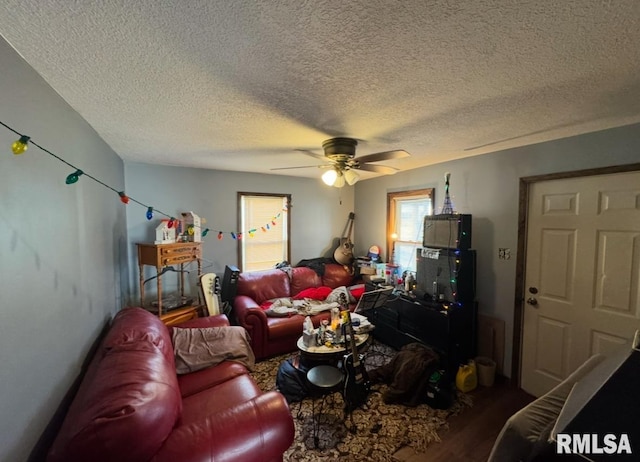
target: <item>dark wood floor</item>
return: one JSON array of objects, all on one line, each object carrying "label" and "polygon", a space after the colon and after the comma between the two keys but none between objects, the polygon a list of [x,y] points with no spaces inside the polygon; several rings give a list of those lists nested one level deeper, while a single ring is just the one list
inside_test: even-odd
[{"label": "dark wood floor", "polygon": [[462,413],[449,419],[449,430],[441,434],[442,442],[433,444],[423,454],[398,454],[400,460],[408,462],[486,462],[494,442],[504,423],[512,414],[532,401],[534,397],[523,391],[510,386],[505,379],[496,379],[496,383],[491,387],[479,387],[470,393],[473,397],[473,406]]}]

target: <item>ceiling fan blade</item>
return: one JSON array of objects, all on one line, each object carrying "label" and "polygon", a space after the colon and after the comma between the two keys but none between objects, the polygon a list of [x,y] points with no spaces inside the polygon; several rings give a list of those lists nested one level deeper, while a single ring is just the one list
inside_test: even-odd
[{"label": "ceiling fan blade", "polygon": [[323,155],[321,155],[309,150],[299,149],[297,151],[309,156],[325,161],[329,160]]},{"label": "ceiling fan blade", "polygon": [[365,165],[360,165],[356,168],[360,170],[370,171],[373,172],[385,174],[389,175],[394,174],[399,170],[395,168],[387,166],[364,164]]},{"label": "ceiling fan blade", "polygon": [[405,158],[411,156],[408,152],[404,150],[394,150],[390,151],[387,151],[370,154],[365,156],[359,157],[355,159],[362,164],[366,162],[374,162],[386,160]]},{"label": "ceiling fan blade", "polygon": [[285,167],[277,168],[272,168],[269,170],[287,170],[292,169],[311,168],[323,168],[332,167],[332,165],[309,165],[307,166]]}]

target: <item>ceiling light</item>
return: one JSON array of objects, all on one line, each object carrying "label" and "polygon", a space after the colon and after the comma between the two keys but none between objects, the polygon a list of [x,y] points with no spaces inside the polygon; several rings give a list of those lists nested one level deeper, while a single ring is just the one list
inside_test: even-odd
[{"label": "ceiling light", "polygon": [[345,177],[342,172],[338,172],[338,175],[333,185],[333,186],[337,188],[341,188],[344,187],[345,183]]},{"label": "ceiling light", "polygon": [[349,169],[344,172],[344,178],[349,185],[354,185],[359,179],[359,175],[353,170]]},{"label": "ceiling light", "polygon": [[338,175],[337,174],[336,170],[332,169],[330,169],[325,172],[322,176],[322,178],[323,182],[329,186],[333,186],[336,181]]}]

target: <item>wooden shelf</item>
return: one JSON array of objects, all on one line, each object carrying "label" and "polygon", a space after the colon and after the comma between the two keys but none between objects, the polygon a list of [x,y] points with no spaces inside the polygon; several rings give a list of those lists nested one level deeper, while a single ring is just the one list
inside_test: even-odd
[{"label": "wooden shelf", "polygon": [[[188,320],[187,313],[196,313],[193,317],[197,317],[199,307],[195,306],[179,308],[167,313],[163,312],[162,299],[162,278],[160,273],[164,267],[178,264],[180,267],[179,286],[180,296],[184,298],[184,264],[196,261],[198,268],[198,279],[201,275],[201,242],[178,242],[180,243],[163,244],[137,243],[138,253],[138,260],[140,280],[140,305],[145,308],[144,265],[155,266],[157,273],[157,294],[158,298],[157,311],[158,316],[164,321],[166,319],[171,321],[181,316],[187,317],[180,320]],[[187,310],[190,307],[191,311]]]}]

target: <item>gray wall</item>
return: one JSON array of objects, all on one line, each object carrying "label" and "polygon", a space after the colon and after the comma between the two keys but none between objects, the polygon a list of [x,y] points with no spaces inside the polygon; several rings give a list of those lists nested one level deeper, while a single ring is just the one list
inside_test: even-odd
[{"label": "gray wall", "polygon": [[[192,211],[207,220],[205,227],[231,232],[237,230],[237,192],[287,193],[292,195],[290,215],[292,232],[291,241],[291,263],[295,264],[300,260],[332,254],[337,244],[335,240],[343,234],[349,213],[353,211],[354,188],[337,189],[324,185],[319,178],[304,178],[172,167],[135,163],[125,163],[125,175],[128,194],[145,204],[157,207],[165,213],[179,217],[181,212]],[[147,221],[145,208],[131,204],[127,209],[130,276],[128,287],[128,303],[139,304],[139,289],[136,242],[153,242],[160,217]],[[221,241],[213,231],[203,239],[203,272],[211,272],[221,275],[226,265],[238,265],[237,243],[227,232]],[[195,264],[190,264],[185,269],[189,271],[189,287],[193,296],[197,294]],[[145,285],[147,303],[152,299],[156,285],[154,280]],[[164,276],[163,283],[176,285],[177,276],[169,273]],[[155,268],[145,267],[145,279],[155,275]]]},{"label": "gray wall", "polygon": [[[374,179],[356,184],[355,209],[359,217],[367,216],[368,226],[359,226],[355,234],[356,250],[359,255],[372,244],[385,245],[386,195],[390,192],[429,187],[435,187],[435,211],[439,214],[444,200],[444,173],[451,172],[450,195],[456,212],[473,214],[472,241],[477,254],[477,297],[480,312],[505,320],[507,349],[503,371],[509,376],[511,363],[515,290],[515,274],[517,241],[519,178],[529,176],[640,162],[640,124],[544,143],[538,144],[430,166]],[[500,247],[510,248],[513,252],[511,260],[498,260],[498,251]]]},{"label": "gray wall", "polygon": [[[73,170],[34,146],[21,156],[11,154],[11,144],[19,137],[0,126],[0,428],[0,460],[13,462],[25,460],[78,373],[89,348],[106,323],[119,308],[122,299],[120,277],[126,274],[126,240],[125,207],[115,194],[84,177],[74,186],[65,186],[65,178]],[[111,185],[120,188],[124,183],[124,168],[121,160],[80,116],[65,103],[4,41],[0,39],[0,121],[33,138],[35,142]]]}]

